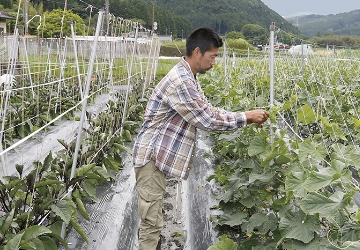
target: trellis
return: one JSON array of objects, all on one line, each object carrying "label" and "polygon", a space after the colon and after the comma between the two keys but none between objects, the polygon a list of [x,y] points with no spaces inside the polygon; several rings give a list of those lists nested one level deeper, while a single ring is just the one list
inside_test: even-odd
[{"label": "trellis", "polygon": [[[137,43],[137,39],[127,39],[123,37],[122,25],[118,25],[117,35],[112,37],[102,36],[77,36],[73,33],[73,37],[57,38],[29,38],[21,36],[16,31],[13,36],[1,37],[0,40],[2,60],[2,75],[7,74],[13,75],[14,82],[2,85],[0,93],[2,97],[0,107],[3,127],[1,134],[3,150],[0,154],[3,160],[2,165],[2,175],[12,174],[10,170],[14,168],[13,164],[5,160],[7,153],[15,154],[13,150],[23,143],[27,143],[47,130],[56,122],[83,105],[86,99],[104,93],[110,93],[121,90],[124,94],[124,120],[126,116],[126,106],[133,104],[127,103],[130,95],[135,95],[141,98],[144,94],[146,87],[154,79],[159,51],[159,42],[156,35],[135,22],[121,18],[115,18],[119,24],[125,24],[127,32],[132,32],[136,37],[138,32],[143,32],[149,35],[149,39],[144,43]],[[42,106],[33,116],[21,118],[21,122],[13,123],[7,112],[14,110],[11,103],[14,98],[32,98],[30,102],[40,102],[40,96],[47,92],[49,104],[46,108]],[[20,138],[14,138],[10,135],[17,127],[31,124],[32,128],[40,126],[36,122],[41,115],[53,118],[40,128]],[[74,107],[63,107],[62,99],[72,96],[74,103]],[[89,84],[89,97],[84,97],[85,84]],[[46,114],[40,114],[40,109],[47,109]],[[91,54],[94,53],[93,62],[90,64]],[[102,17],[99,17],[99,22],[102,23]]]}]

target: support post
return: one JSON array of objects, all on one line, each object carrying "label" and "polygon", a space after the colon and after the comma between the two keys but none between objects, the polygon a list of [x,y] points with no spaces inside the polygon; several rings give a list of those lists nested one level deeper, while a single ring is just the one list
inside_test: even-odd
[{"label": "support post", "polygon": [[136,49],[138,34],[138,25],[136,22],[136,30],[134,42],[133,47],[132,55],[129,69],[128,74],[128,79],[126,95],[125,100],[122,116],[121,126],[120,131],[120,135],[122,135],[123,129],[123,128],[122,124],[124,123],[126,115],[126,111],[128,102],[129,94],[131,87],[131,80],[132,70],[134,62],[135,57]]},{"label": "support post", "polygon": [[70,22],[72,37],[73,46],[74,50],[74,54],[76,66],[77,72],[78,80],[80,95],[81,99],[83,99],[84,98],[83,93],[81,82],[80,72],[78,59],[76,43],[75,38],[75,34],[73,25],[73,21],[71,20]]},{"label": "support post", "polygon": [[[269,54],[270,64],[270,109],[273,107],[274,103],[274,36],[275,26],[275,22],[272,22],[270,26],[270,56]],[[272,144],[274,140],[274,138],[273,131],[271,127],[270,132],[270,140]]]},{"label": "support post", "polygon": [[[87,102],[90,88],[91,78],[93,70],[93,67],[95,59],[97,47],[99,35],[101,27],[102,19],[103,15],[103,11],[100,11],[98,17],[96,30],[91,53],[89,64],[88,72],[86,78],[86,85],[84,94],[84,98],[82,100],[83,104],[82,105],[82,109],[80,121],[78,129],[76,144],[75,148],[74,153],[71,172],[70,177],[70,181],[74,176],[76,168],[78,156],[81,143],[83,128],[84,120],[85,122],[86,110]],[[64,239],[65,235],[66,226],[64,222],[62,226],[61,237]],[[72,191],[73,187],[70,187],[68,195],[68,197],[72,197]]]},{"label": "support post", "polygon": [[23,42],[25,53],[26,61],[28,72],[29,79],[32,93],[33,98],[35,99],[35,95],[34,92],[32,79],[30,66],[29,61],[27,47],[27,42],[25,40],[28,38],[23,37]]},{"label": "support post", "polygon": [[302,64],[302,75],[304,75],[304,45],[302,39],[301,42],[301,50]]},{"label": "support post", "polygon": [[227,58],[226,43],[226,39],[225,38],[223,43],[224,45],[223,60],[224,62],[223,61],[224,65],[224,76],[227,77]]},{"label": "support post", "polygon": [[[9,75],[8,80],[9,78],[9,82],[3,84],[7,84],[6,89],[6,95],[3,113],[2,114],[2,121],[0,135],[0,152],[4,151],[3,150],[2,143],[4,134],[5,126],[6,114],[8,107],[8,105],[12,88],[14,74],[15,70],[16,60],[16,53],[18,50],[18,38],[19,32],[17,27],[16,27],[14,32],[13,39],[13,44],[11,56],[10,68],[8,73]],[[7,169],[5,164],[4,155],[1,155],[0,160],[1,158],[1,162],[3,169],[3,176],[5,176],[9,173],[7,173]]]},{"label": "support post", "polygon": [[148,86],[150,82],[151,72],[149,74],[149,69],[151,56],[152,52],[154,36],[154,33],[152,33],[152,37],[150,45],[150,49],[148,57],[147,65],[146,70],[146,74],[143,87],[142,92],[141,98],[144,98],[145,92],[145,88],[146,90],[147,84]]}]

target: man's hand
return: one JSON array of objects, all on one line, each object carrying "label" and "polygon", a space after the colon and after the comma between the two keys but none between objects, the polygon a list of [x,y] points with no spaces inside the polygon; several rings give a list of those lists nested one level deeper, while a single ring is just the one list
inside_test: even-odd
[{"label": "man's hand", "polygon": [[256,123],[257,123],[260,128],[263,127],[263,123],[267,120],[269,116],[269,112],[260,109],[258,110],[245,111],[246,118],[247,120],[247,124]]}]

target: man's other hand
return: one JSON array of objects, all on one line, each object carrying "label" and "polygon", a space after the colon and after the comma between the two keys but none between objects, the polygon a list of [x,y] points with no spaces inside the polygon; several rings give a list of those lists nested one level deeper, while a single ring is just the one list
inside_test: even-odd
[{"label": "man's other hand", "polygon": [[269,116],[269,112],[268,112],[265,110],[258,109],[258,110],[245,111],[246,118],[247,120],[247,124],[256,123],[257,123],[259,127],[263,127],[263,123],[267,120]]}]

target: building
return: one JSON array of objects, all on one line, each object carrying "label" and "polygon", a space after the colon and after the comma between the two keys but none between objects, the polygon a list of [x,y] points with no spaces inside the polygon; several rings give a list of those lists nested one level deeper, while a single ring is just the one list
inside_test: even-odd
[{"label": "building", "polygon": [[0,33],[7,33],[6,20],[9,19],[15,20],[16,19],[12,17],[7,15],[6,13],[0,12]]},{"label": "building", "polygon": [[159,41],[166,42],[171,42],[172,40],[172,35],[158,35]]}]

